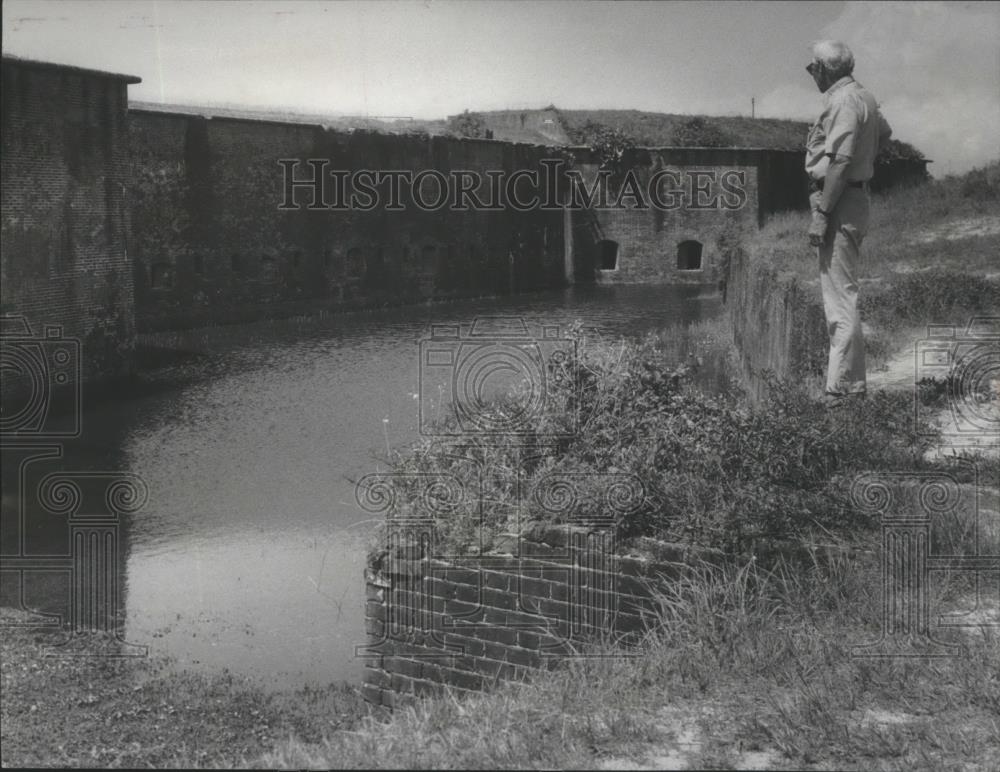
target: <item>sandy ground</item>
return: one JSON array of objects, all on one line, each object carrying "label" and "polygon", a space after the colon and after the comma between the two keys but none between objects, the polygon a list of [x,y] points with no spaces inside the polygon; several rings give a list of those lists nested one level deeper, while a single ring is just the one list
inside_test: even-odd
[{"label": "sandy ground", "polygon": [[978,237],[1000,235],[1000,216],[979,216],[977,217],[954,220],[935,227],[922,230],[913,236],[909,243],[916,244],[928,244],[940,240],[957,240]]}]

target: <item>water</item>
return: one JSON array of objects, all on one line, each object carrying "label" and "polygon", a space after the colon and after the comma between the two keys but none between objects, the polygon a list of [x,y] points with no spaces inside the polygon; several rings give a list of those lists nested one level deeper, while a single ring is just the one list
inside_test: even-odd
[{"label": "water", "polygon": [[[157,373],[159,388],[140,395],[92,406],[84,412],[82,439],[65,444],[64,458],[39,462],[38,469],[101,469],[134,473],[148,485],[149,503],[124,521],[118,538],[125,639],[175,659],[177,667],[252,674],[263,685],[280,688],[358,679],[362,668],[354,647],[363,643],[364,561],[374,521],[354,500],[354,479],[383,468],[375,455],[418,436],[419,345],[432,323],[469,325],[477,316],[520,317],[536,336],[543,324],[567,327],[576,319],[608,336],[635,335],[681,322],[709,319],[721,312],[718,296],[693,288],[641,287],[591,287],[512,298],[471,301],[205,330],[159,337],[190,357]],[[29,606],[53,609],[68,591],[65,577],[32,573],[23,590]],[[47,538],[67,525],[50,515],[44,520]],[[9,603],[13,585],[7,575],[4,589]],[[10,496],[5,496],[5,520],[10,520]],[[14,489],[5,471],[4,491]]]}]

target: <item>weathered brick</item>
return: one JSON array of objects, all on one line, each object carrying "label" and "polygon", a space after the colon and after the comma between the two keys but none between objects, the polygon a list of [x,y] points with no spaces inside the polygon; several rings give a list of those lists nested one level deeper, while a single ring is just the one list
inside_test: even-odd
[{"label": "weathered brick", "polygon": [[398,694],[402,694],[412,692],[413,686],[413,679],[399,673],[391,673],[391,687],[392,691]]},{"label": "weathered brick", "polygon": [[465,620],[474,620],[480,616],[481,606],[471,603],[455,600],[449,600],[443,603],[443,612],[448,616]]},{"label": "weathered brick", "polygon": [[363,683],[361,686],[361,695],[365,701],[378,705],[382,705],[382,689],[373,684],[367,683]]},{"label": "weathered brick", "polygon": [[506,610],[514,610],[517,606],[516,594],[508,590],[487,588],[482,591],[481,596],[483,605]]},{"label": "weathered brick", "polygon": [[486,642],[494,642],[506,645],[516,645],[517,637],[517,631],[506,627],[501,624],[495,625],[477,630],[477,637]]},{"label": "weathered brick", "polygon": [[495,590],[510,591],[513,580],[512,576],[508,574],[495,571],[484,570],[483,575],[483,586]]},{"label": "weathered brick", "polygon": [[467,636],[447,633],[445,639],[448,644],[457,645],[461,646],[463,650],[461,653],[473,656],[481,656],[485,650],[485,645],[483,641],[475,637],[471,633]]},{"label": "weathered brick", "polygon": [[401,657],[385,657],[383,661],[383,666],[388,673],[399,674],[415,678],[421,677],[421,664],[414,660]]},{"label": "weathered brick", "polygon": [[541,657],[538,652],[518,647],[509,647],[505,653],[505,660],[513,664],[536,668],[540,667]]},{"label": "weathered brick", "polygon": [[540,579],[533,578],[529,578],[522,576],[515,586],[521,595],[539,598],[550,598],[551,582]]},{"label": "weathered brick", "polygon": [[365,630],[367,635],[377,640],[382,638],[385,633],[385,624],[380,620],[369,617],[365,619]]},{"label": "weathered brick", "polygon": [[442,672],[443,682],[463,689],[474,690],[481,690],[485,684],[483,677],[477,673],[468,672],[449,668],[442,668]]}]

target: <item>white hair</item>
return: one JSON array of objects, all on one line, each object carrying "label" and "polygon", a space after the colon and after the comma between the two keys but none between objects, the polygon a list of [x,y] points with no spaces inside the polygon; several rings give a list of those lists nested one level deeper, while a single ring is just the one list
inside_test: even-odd
[{"label": "white hair", "polygon": [[833,40],[822,40],[813,44],[812,51],[814,59],[824,64],[827,70],[835,77],[842,77],[852,74],[854,67],[854,57],[849,47],[841,41]]}]

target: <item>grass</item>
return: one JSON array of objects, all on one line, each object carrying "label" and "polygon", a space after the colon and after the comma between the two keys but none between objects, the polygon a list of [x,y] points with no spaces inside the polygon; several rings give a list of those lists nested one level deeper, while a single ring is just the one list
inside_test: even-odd
[{"label": "grass", "polygon": [[[871,224],[863,245],[859,269],[861,318],[867,326],[866,347],[870,361],[876,368],[904,346],[912,345],[912,338],[929,324],[964,324],[973,316],[1000,316],[1000,277],[995,260],[1000,251],[1000,160],[960,177],[948,177],[915,187],[899,189],[872,197]],[[807,246],[805,236],[809,223],[809,213],[787,212],[773,216],[762,229],[744,238],[743,248],[810,288],[816,302],[821,303],[815,251]]]},{"label": "grass", "polygon": [[[23,620],[21,612],[0,608],[0,718],[3,766],[123,767],[216,766],[244,766],[293,734],[305,742],[315,742],[339,729],[354,727],[369,711],[355,690],[339,684],[287,694],[270,694],[228,673],[213,677],[173,672],[164,659],[91,657],[46,657],[45,645],[65,640],[60,632],[11,626]],[[104,650],[100,635],[81,639],[78,651],[96,654]]]},{"label": "grass", "polygon": [[[570,137],[578,139],[581,128],[589,123],[608,126],[633,137],[637,145],[652,147],[675,146],[678,132],[693,116],[687,115],[647,112],[636,110],[560,110],[559,114]],[[808,123],[782,119],[752,119],[748,117],[700,116],[708,126],[727,138],[726,146],[798,149],[803,148],[808,128]]]},{"label": "grass", "polygon": [[850,646],[874,639],[879,628],[879,568],[873,553],[802,567],[764,570],[753,564],[706,570],[663,589],[660,624],[650,634],[638,659],[571,660],[563,670],[541,674],[529,684],[504,684],[491,694],[429,700],[397,713],[388,723],[368,718],[359,728],[316,744],[289,741],[261,759],[266,766],[284,767],[344,766],[451,768],[592,768],[615,758],[632,767],[665,754],[685,731],[698,739],[686,760],[694,767],[742,766],[747,751],[768,751],[771,768],[992,769],[1000,762],[1000,672],[1000,640],[994,627],[966,636],[962,656],[940,662],[854,659]]},{"label": "grass", "polygon": [[[995,224],[1000,215],[1000,160],[960,177],[948,177],[919,186],[894,190],[872,197],[870,229],[862,247],[861,278],[896,282],[902,273],[916,273],[935,268],[950,273],[982,276],[996,273],[996,256],[1000,251],[1000,229]],[[817,280],[814,250],[808,248],[805,236],[809,223],[809,213],[787,212],[773,216],[748,242],[748,248],[755,253],[767,257],[778,267],[808,281]],[[992,228],[953,229],[949,225],[977,220],[980,225],[995,223]],[[917,308],[913,312],[918,316],[923,309]]]},{"label": "grass", "polygon": [[[571,659],[563,669],[541,673],[529,683],[503,683],[493,693],[427,699],[392,716],[358,716],[341,691],[321,691],[275,700],[229,680],[165,676],[150,664],[96,660],[45,660],[25,639],[4,642],[3,713],[5,765],[106,766],[242,766],[272,768],[594,768],[606,762],[630,768],[663,757],[683,739],[690,743],[679,759],[695,768],[745,767],[748,752],[766,753],[769,768],[994,770],[1000,762],[1000,641],[996,627],[950,634],[963,645],[960,657],[937,661],[852,659],[850,646],[875,639],[880,628],[879,568],[873,540],[861,540],[828,560],[801,566],[777,564],[767,571],[755,563],[706,569],[661,589],[659,623],[652,628],[637,658]],[[966,588],[958,580],[936,586],[935,602],[961,596]]]}]

